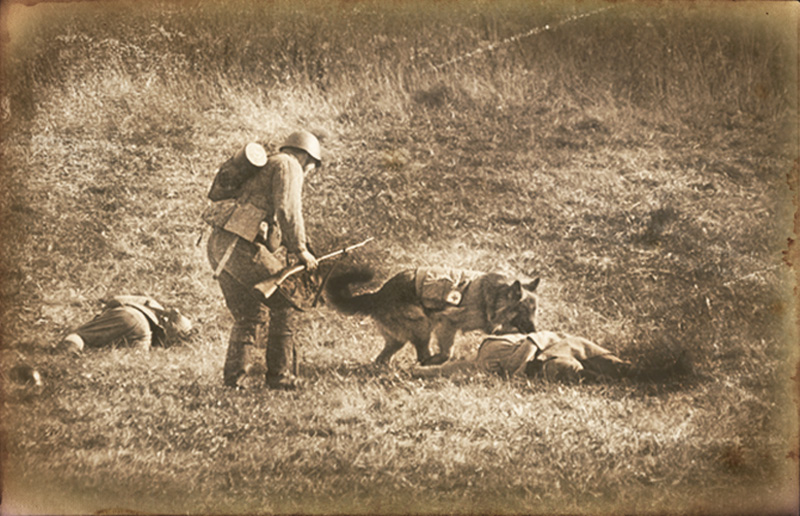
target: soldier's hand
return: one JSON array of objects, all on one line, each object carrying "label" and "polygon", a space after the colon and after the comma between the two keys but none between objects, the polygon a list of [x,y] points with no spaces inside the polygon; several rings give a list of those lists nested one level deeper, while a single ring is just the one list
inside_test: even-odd
[{"label": "soldier's hand", "polygon": [[258,232],[255,239],[255,242],[267,246],[268,241],[269,225],[268,223],[262,221],[259,225]]},{"label": "soldier's hand", "polygon": [[305,250],[300,253],[300,258],[306,267],[309,272],[315,271],[318,265],[318,261],[309,251]]}]

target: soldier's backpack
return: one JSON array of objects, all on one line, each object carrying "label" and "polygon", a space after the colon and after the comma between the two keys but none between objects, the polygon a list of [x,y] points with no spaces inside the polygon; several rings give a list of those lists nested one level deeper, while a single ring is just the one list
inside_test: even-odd
[{"label": "soldier's backpack", "polygon": [[255,174],[258,169],[267,163],[267,153],[263,146],[258,143],[252,142],[247,144],[231,158],[221,165],[215,176],[211,187],[207,195],[210,200],[217,202],[238,197],[242,187],[247,180]]}]

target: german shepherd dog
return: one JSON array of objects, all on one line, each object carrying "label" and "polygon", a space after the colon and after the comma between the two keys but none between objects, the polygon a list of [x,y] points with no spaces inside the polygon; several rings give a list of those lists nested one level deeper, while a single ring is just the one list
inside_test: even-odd
[{"label": "german shepherd dog", "polygon": [[[385,340],[384,348],[375,360],[375,364],[385,364],[409,341],[415,346],[418,362],[424,365],[442,364],[450,358],[456,333],[480,330],[488,334],[504,331],[534,332],[537,303],[536,289],[540,278],[524,283],[518,279],[511,279],[501,274],[464,272],[471,275],[469,282],[462,286],[462,291],[448,297],[449,302],[433,308],[421,298],[418,277],[424,269],[413,269],[402,271],[391,278],[377,291],[352,296],[349,288],[351,284],[368,282],[374,277],[373,272],[365,267],[333,275],[326,284],[327,299],[335,309],[347,315],[361,314],[370,316],[376,321]],[[434,334],[439,350],[437,355],[431,356],[429,343]]]}]

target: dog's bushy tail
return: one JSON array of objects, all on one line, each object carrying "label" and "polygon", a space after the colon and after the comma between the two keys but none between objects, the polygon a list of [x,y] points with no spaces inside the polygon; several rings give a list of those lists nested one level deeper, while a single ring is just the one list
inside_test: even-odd
[{"label": "dog's bushy tail", "polygon": [[325,289],[328,302],[337,310],[345,314],[350,315],[358,314],[371,315],[375,305],[374,299],[375,293],[369,293],[353,296],[350,291],[350,285],[356,283],[364,283],[370,281],[374,276],[374,272],[370,269],[365,267],[351,270],[334,275],[328,279]]}]

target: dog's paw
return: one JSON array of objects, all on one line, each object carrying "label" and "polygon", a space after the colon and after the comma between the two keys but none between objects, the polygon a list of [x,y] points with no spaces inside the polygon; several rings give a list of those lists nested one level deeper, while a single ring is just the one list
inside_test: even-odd
[{"label": "dog's paw", "polygon": [[421,364],[424,366],[438,365],[442,364],[448,360],[448,355],[436,354],[422,361]]}]

